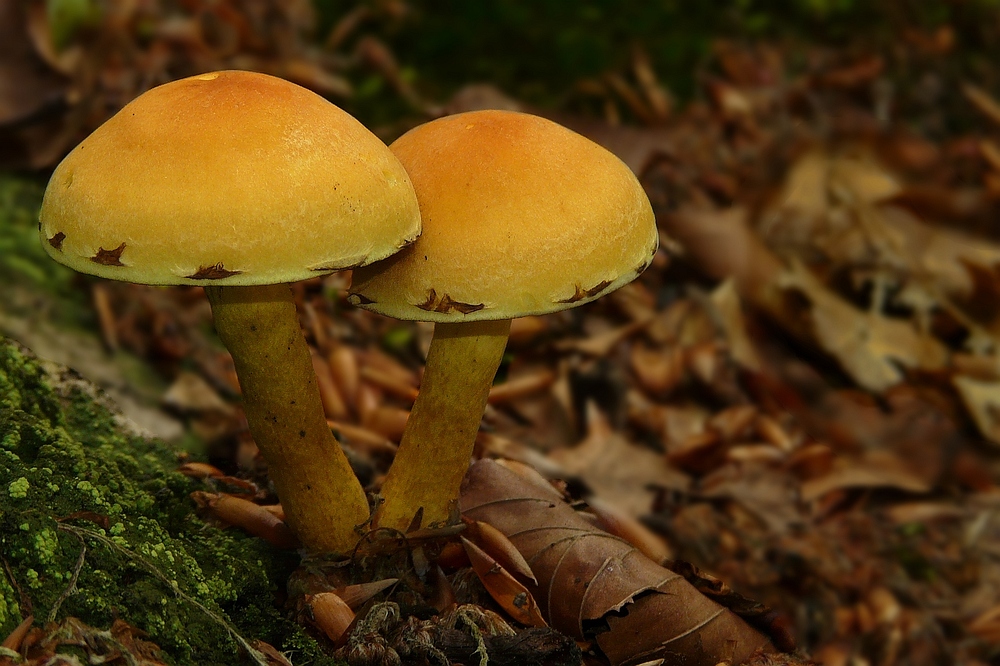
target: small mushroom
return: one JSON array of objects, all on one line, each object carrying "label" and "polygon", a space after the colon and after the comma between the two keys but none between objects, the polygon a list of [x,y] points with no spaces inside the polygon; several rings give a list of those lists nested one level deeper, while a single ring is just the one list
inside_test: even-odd
[{"label": "small mushroom", "polygon": [[293,531],[308,550],[346,552],[358,541],[355,527],[370,517],[365,494],[326,423],[316,379],[288,283],[387,257],[418,236],[420,225],[417,203],[407,174],[382,142],[348,114],[306,89],[272,76],[223,70],[161,85],[139,96],[77,146],[56,169],[45,192],[40,218],[42,245],[54,259],[84,273],[149,285],[205,285],[220,336],[234,357],[251,433],[268,463],[269,471]]},{"label": "small mushroom", "polygon": [[506,344],[512,318],[554,312],[587,303],[633,280],[649,264],[659,242],[651,205],[636,177],[617,157],[591,141],[555,123],[532,115],[505,111],[480,111],[445,117],[413,129],[389,146],[407,170],[417,192],[424,232],[415,244],[386,260],[353,272],[352,303],[395,318],[437,322],[421,386],[394,462],[382,488],[384,502],[376,517],[377,525],[404,530],[422,507],[424,525],[446,522],[457,499],[492,382]]}]

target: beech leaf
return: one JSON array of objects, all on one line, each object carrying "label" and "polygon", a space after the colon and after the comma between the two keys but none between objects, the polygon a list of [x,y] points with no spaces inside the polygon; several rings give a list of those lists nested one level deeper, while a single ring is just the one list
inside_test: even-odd
[{"label": "beech leaf", "polygon": [[663,658],[664,665],[712,666],[726,659],[739,664],[759,648],[769,648],[768,639],[733,614],[701,594],[682,577],[650,560],[632,545],[593,526],[566,503],[556,501],[528,481],[491,460],[481,460],[473,464],[466,477],[460,502],[465,516],[491,524],[505,534],[521,552],[538,579],[538,585],[525,584],[552,627],[578,640],[594,640],[614,666]]}]

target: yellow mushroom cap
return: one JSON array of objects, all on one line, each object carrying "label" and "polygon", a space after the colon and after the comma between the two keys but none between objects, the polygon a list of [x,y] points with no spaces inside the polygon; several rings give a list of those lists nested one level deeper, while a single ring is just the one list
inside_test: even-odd
[{"label": "yellow mushroom cap", "polygon": [[588,302],[631,281],[647,267],[657,247],[658,237],[651,205],[635,175],[611,152],[564,127],[534,115],[505,111],[478,111],[441,118],[413,129],[389,146],[408,172],[416,190],[423,221],[423,233],[415,243],[389,259],[354,271],[351,302],[371,310],[400,319],[453,322],[502,319],[557,311]]},{"label": "yellow mushroom cap", "polygon": [[278,78],[253,72],[223,71],[196,76],[158,86],[135,99],[78,145],[57,167],[46,189],[40,215],[42,245],[54,259],[79,271],[113,279],[149,284],[255,285],[292,282],[385,258],[413,240],[420,232],[419,208],[407,173],[385,145],[353,117],[311,91]]}]

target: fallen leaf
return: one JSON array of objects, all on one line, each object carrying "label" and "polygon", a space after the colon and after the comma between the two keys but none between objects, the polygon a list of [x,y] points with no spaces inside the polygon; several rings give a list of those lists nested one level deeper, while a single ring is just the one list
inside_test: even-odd
[{"label": "fallen leaf", "polygon": [[570,475],[579,476],[594,492],[596,496],[614,504],[632,516],[639,516],[649,512],[656,488],[667,488],[685,491],[690,487],[690,478],[667,464],[662,455],[629,442],[612,428],[593,402],[587,405],[588,436],[573,448],[554,450],[549,457]]},{"label": "fallen leaf", "polygon": [[712,666],[726,659],[739,664],[758,648],[768,646],[768,640],[728,611],[701,595],[682,577],[652,562],[627,542],[593,527],[568,505],[537,495],[533,485],[493,462],[484,460],[473,463],[463,485],[461,504],[463,515],[491,524],[510,538],[531,566],[540,584],[527,586],[552,626],[578,640],[595,640],[614,666],[662,658],[665,664]]},{"label": "fallen leaf", "polygon": [[995,445],[1000,445],[1000,381],[992,380],[982,380],[967,376],[957,375],[952,378],[952,382],[982,436]]},{"label": "fallen leaf", "polygon": [[813,501],[834,490],[847,489],[862,489],[889,488],[917,494],[929,493],[933,486],[909,469],[903,461],[890,453],[882,451],[875,451],[857,458],[842,457],[835,462],[832,470],[828,474],[803,482],[801,489],[801,498],[806,501]]},{"label": "fallen leaf", "polygon": [[541,615],[535,599],[526,587],[515,578],[491,556],[465,537],[460,538],[469,557],[472,567],[492,598],[516,621],[526,626],[543,627],[548,625]]}]

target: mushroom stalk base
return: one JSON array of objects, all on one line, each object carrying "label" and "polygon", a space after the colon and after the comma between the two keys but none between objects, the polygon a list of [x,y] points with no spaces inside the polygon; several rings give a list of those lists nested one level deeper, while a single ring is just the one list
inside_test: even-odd
[{"label": "mushroom stalk base", "polygon": [[365,494],[326,421],[309,351],[302,335],[291,291],[287,284],[243,287],[208,287],[206,291],[212,306],[216,329],[232,355],[243,395],[244,408],[251,433],[268,466],[268,475],[274,485],[286,515],[286,521],[307,550],[328,553],[347,553],[354,547],[360,536],[355,528],[369,520],[369,509]]},{"label": "mushroom stalk base", "polygon": [[461,483],[468,466],[491,386],[505,349],[510,329],[510,320],[436,324],[419,393],[406,425],[398,451],[381,490],[384,502],[376,512],[375,525],[406,531],[419,509],[423,509],[421,526],[447,523],[456,509]]}]

